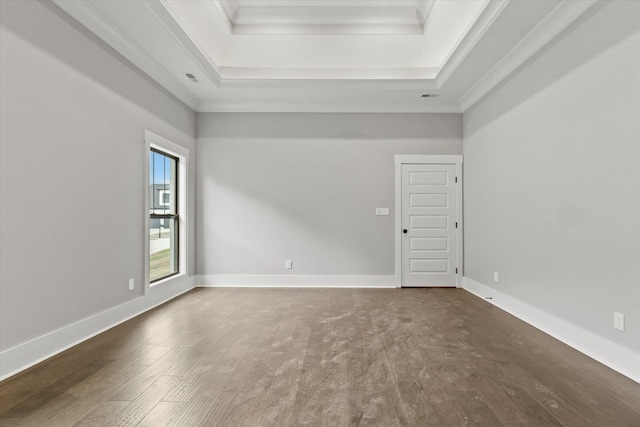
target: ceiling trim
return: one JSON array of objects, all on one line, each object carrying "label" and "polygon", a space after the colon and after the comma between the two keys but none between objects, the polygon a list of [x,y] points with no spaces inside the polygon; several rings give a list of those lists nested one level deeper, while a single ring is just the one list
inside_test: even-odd
[{"label": "ceiling trim", "polygon": [[88,2],[74,2],[58,0],[51,1],[105,42],[121,55],[131,62],[168,91],[192,109],[197,106],[197,99],[188,89],[141,47],[127,36],[114,24]]},{"label": "ceiling trim", "polygon": [[[218,10],[230,34],[233,34],[234,30],[234,25],[231,18],[237,10],[239,6],[237,0],[229,0],[225,1],[221,0],[211,0],[214,4]],[[231,12],[232,7],[234,11]]]},{"label": "ceiling trim", "polygon": [[60,0],[51,0],[74,19],[79,22],[119,53],[177,98],[191,108],[195,109],[197,102],[196,97],[186,88],[165,68],[161,65],[143,49],[126,35],[108,19],[87,2],[72,2]]},{"label": "ceiling trim", "polygon": [[478,17],[464,35],[440,69],[436,77],[438,87],[442,87],[453,73],[472,50],[479,40],[483,37],[486,32],[508,4],[510,0],[489,0],[485,6],[480,12]]},{"label": "ceiling trim", "polygon": [[435,14],[435,12],[441,0],[429,0],[425,1],[419,1],[417,8],[420,20],[422,23],[423,31],[421,32],[425,33],[431,22]]},{"label": "ceiling trim", "polygon": [[[359,2],[338,1],[333,3],[326,1],[307,2],[303,1],[270,1],[270,7],[265,7],[264,3],[238,0],[209,0],[213,2],[221,15],[230,34],[239,35],[298,35],[329,34],[351,35],[355,34],[366,35],[407,35],[424,34],[431,20],[435,8],[440,0],[397,0],[383,4],[371,4]],[[365,17],[353,13],[356,9],[366,12]],[[333,11],[333,16],[326,18],[332,14],[327,11]],[[389,14],[393,15],[391,19],[387,18]],[[383,9],[388,13],[380,13]]]},{"label": "ceiling trim", "polygon": [[296,112],[301,113],[462,113],[460,105],[456,103],[413,104],[399,103],[341,103],[337,102],[327,103],[270,102],[266,103],[230,103],[205,101],[197,104],[196,112],[240,113],[245,112],[278,113]]},{"label": "ceiling trim", "polygon": [[342,89],[346,90],[351,89],[388,90],[404,90],[427,91],[433,93],[437,93],[438,87],[434,79],[417,79],[413,80],[391,79],[372,79],[368,80],[354,79],[267,79],[224,79],[219,88],[237,88],[250,89],[254,88],[275,89],[301,89],[305,88],[322,89]]},{"label": "ceiling trim", "polygon": [[302,24],[298,25],[292,24],[285,25],[281,24],[233,24],[231,32],[235,35],[322,35],[326,34],[337,35],[418,35],[424,33],[424,26],[420,24]]},{"label": "ceiling trim", "polygon": [[219,3],[223,6],[224,10],[231,21],[232,23],[240,8],[239,0],[214,0],[214,1]]},{"label": "ceiling trim", "polygon": [[143,3],[152,13],[156,19],[160,22],[172,37],[177,41],[180,46],[199,67],[212,83],[219,85],[222,80],[218,65],[205,53],[205,50],[200,48],[196,42],[184,31],[184,27],[165,5],[158,1],[144,0]]},{"label": "ceiling trim", "polygon": [[297,87],[311,86],[317,87],[322,81],[331,86],[349,84],[363,84],[369,86],[389,83],[397,86],[398,82],[409,87],[427,84],[431,88],[436,88],[434,78],[437,74],[438,68],[378,68],[374,69],[364,68],[268,68],[246,67],[220,67],[223,79],[219,87],[241,87],[245,85],[253,87],[258,82],[267,87],[285,87],[289,85]]},{"label": "ceiling trim", "polygon": [[564,0],[535,27],[499,61],[469,90],[463,95],[459,101],[462,111],[465,111],[471,107],[525,62],[550,42],[599,1],[597,0]]}]

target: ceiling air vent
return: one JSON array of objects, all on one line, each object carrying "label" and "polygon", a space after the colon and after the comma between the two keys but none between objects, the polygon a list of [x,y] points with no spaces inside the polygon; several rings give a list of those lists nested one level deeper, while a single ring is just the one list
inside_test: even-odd
[{"label": "ceiling air vent", "polygon": [[438,94],[422,94],[421,97],[424,98],[435,98],[439,96]]},{"label": "ceiling air vent", "polygon": [[185,76],[193,82],[196,83],[200,82],[199,81],[195,76],[194,74],[190,73],[185,73]]}]

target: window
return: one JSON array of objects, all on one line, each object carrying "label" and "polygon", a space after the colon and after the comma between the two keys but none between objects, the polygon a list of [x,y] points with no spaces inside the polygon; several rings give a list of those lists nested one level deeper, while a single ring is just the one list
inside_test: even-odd
[{"label": "window", "polygon": [[179,226],[180,222],[178,196],[179,158],[155,148],[150,148],[149,166],[150,178],[150,196],[149,205],[150,209],[149,232],[149,279],[150,283],[169,277],[179,272]]},{"label": "window", "polygon": [[187,253],[190,222],[188,220],[190,214],[187,200],[189,153],[187,148],[145,129],[144,139],[147,156],[145,161],[149,171],[145,174],[146,188],[146,209],[143,214],[147,216],[145,223],[145,286],[152,287],[169,282],[182,281],[187,277],[188,267]]},{"label": "window", "polygon": [[170,191],[160,191],[160,200],[161,200],[160,204],[163,206],[170,206],[171,202],[171,195]]}]

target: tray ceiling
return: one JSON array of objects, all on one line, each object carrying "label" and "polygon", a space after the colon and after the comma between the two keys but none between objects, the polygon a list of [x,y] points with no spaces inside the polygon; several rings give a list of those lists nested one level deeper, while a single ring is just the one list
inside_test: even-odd
[{"label": "tray ceiling", "polygon": [[421,112],[460,112],[470,106],[598,2],[594,0],[200,0],[52,0],[60,7],[185,103],[198,111]]},{"label": "tray ceiling", "polygon": [[231,32],[235,34],[424,34],[439,0],[262,0],[213,0],[222,13]]}]

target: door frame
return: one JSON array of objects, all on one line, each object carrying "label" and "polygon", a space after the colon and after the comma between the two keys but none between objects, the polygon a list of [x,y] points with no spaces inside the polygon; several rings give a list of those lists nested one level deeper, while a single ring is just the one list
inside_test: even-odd
[{"label": "door frame", "polygon": [[458,224],[456,231],[458,270],[456,277],[456,288],[462,288],[462,281],[464,265],[463,258],[463,232],[464,228],[463,213],[463,196],[462,192],[463,186],[463,155],[394,155],[395,169],[395,280],[395,284],[398,289],[402,286],[402,177],[402,165],[407,164],[441,164],[455,165],[456,175],[458,179],[455,186],[456,202],[456,220]]}]

